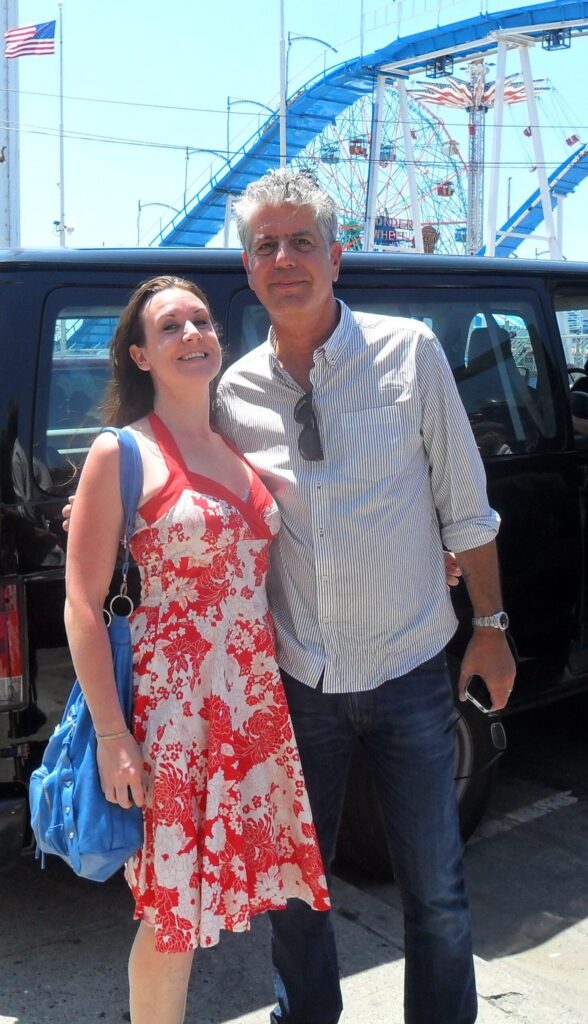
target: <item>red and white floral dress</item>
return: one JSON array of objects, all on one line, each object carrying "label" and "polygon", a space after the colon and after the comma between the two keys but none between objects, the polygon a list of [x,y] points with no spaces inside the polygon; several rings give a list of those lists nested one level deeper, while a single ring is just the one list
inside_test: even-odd
[{"label": "red and white floral dress", "polygon": [[288,710],[275,658],[274,635],[265,592],[269,545],[279,528],[279,509],[256,474],[245,502],[216,482],[188,471],[168,428],[152,413],[150,423],[170,473],[166,485],[140,508],[131,548],[141,572],[142,602],[132,617],[135,680],[134,734],[144,753],[148,781],[144,845],[127,864],[126,875],[136,902],[135,916],[156,928],[156,949],[177,952],[218,943],[220,930],[247,931],[252,914],[284,907],[287,899],[297,896],[321,912],[330,908],[327,886]]}]

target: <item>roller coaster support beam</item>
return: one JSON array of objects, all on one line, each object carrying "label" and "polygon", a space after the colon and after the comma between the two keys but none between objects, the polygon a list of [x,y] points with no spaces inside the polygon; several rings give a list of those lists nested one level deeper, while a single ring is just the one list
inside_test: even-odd
[{"label": "roller coaster support beam", "polygon": [[398,79],[397,86],[399,97],[399,105],[407,168],[407,177],[414,234],[415,250],[424,254],[424,247],[418,190],[417,186],[414,151],[410,129],[406,84],[403,79]]},{"label": "roller coaster support beam", "polygon": [[231,193],[227,192],[225,203],[225,213],[223,229],[223,248],[229,248],[229,239],[231,222],[232,206],[233,197]]},{"label": "roller coaster support beam", "polygon": [[524,81],[529,123],[532,129],[532,138],[543,216],[551,259],[562,259],[562,252],[556,235],[543,150],[538,111],[532,78],[528,46],[520,45],[519,50],[523,81]]},{"label": "roller coaster support beam", "polygon": [[557,199],[557,204],[556,208],[557,214],[557,239],[562,254],[563,256],[563,207],[564,197],[558,194]]},{"label": "roller coaster support beam", "polygon": [[495,255],[497,224],[498,194],[500,170],[504,101],[505,76],[507,45],[506,39],[498,42],[495,88],[494,124],[489,195],[486,253],[491,257]]},{"label": "roller coaster support beam", "polygon": [[372,107],[372,120],[366,203],[366,210],[363,243],[363,251],[372,251],[374,247],[375,220],[377,204],[378,171],[380,157],[383,120],[384,97],[386,85],[386,79],[384,75],[378,75]]}]

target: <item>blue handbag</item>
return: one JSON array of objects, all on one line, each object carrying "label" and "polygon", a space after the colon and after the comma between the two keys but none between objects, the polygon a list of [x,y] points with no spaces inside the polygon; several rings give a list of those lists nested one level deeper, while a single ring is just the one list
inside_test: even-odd
[{"label": "blue handbag", "polygon": [[[127,809],[107,801],[101,787],[96,757],[96,734],[80,685],[76,679],[60,723],[46,746],[41,766],[31,774],[29,793],[32,826],[39,853],[59,855],[79,876],[96,881],[104,881],[113,875],[141,845],[143,840],[143,818],[141,809],[136,806]],[[124,554],[120,592],[111,602],[107,618],[117,690],[127,726],[131,725],[133,676],[131,636],[128,617],[114,612],[123,598],[132,612],[133,605],[127,594],[127,581],[130,554],[129,546],[142,487],[142,463],[137,445],[130,432],[109,427],[105,429],[117,435],[120,447],[120,482],[122,503],[125,513]]]}]

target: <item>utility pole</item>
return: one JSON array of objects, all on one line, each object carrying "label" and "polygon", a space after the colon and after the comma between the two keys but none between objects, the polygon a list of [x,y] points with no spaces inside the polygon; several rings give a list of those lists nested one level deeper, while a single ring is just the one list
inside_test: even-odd
[{"label": "utility pole", "polygon": [[65,205],[65,170],[64,147],[64,118],[63,79],[63,4],[62,0],[58,3],[59,21],[59,141],[59,156],[60,178],[59,186],[60,196],[60,218],[58,231],[61,248],[66,246]]},{"label": "utility pole", "polygon": [[[18,248],[20,244],[20,173],[19,140],[18,60],[3,59],[0,86],[0,248]],[[5,31],[18,26],[18,0],[4,0],[0,12],[0,39],[3,43]]]},{"label": "utility pole", "polygon": [[280,97],[279,114],[279,147],[280,167],[285,167],[287,162],[287,139],[286,116],[287,87],[286,78],[286,45],[285,22],[285,0],[280,0],[280,49],[279,53],[280,71],[280,88],[279,93]]}]

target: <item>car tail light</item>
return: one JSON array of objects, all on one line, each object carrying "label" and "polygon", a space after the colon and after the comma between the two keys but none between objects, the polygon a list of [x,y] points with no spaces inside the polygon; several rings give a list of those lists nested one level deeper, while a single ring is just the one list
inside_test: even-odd
[{"label": "car tail light", "polygon": [[25,644],[26,632],[24,618],[24,597],[21,584],[17,579],[0,578],[0,711],[15,710],[26,705],[25,693],[26,689],[25,654]]}]

